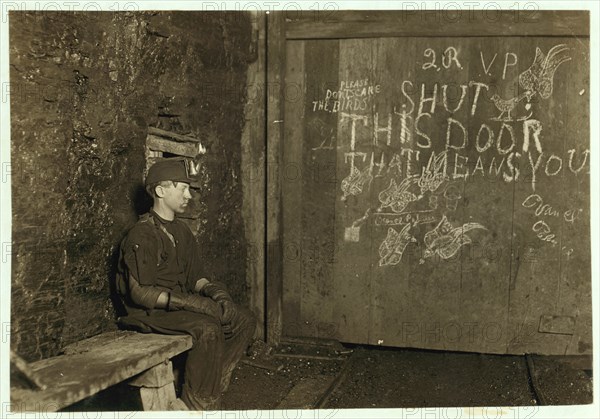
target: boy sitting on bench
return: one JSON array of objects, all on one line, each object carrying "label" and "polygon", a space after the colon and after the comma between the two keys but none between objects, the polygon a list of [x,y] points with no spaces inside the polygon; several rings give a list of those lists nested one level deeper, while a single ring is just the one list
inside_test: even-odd
[{"label": "boy sitting on bench", "polygon": [[128,233],[121,245],[117,285],[127,310],[127,316],[120,319],[121,324],[146,332],[170,334],[187,334],[192,336],[194,343],[188,355],[185,367],[182,400],[190,410],[215,410],[220,408],[220,396],[227,388],[233,371],[254,333],[256,320],[250,311],[235,304],[223,285],[202,277],[202,261],[199,256],[198,245],[189,227],[175,216],[184,212],[191,197],[189,188],[192,181],[188,169],[188,161],[184,158],[172,158],[159,161],[150,167],[145,183],[147,192],[154,198],[153,208],[141,217]]}]

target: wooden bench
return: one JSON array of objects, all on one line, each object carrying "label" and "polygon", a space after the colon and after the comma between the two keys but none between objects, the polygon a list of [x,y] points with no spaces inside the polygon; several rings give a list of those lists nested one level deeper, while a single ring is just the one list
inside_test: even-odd
[{"label": "wooden bench", "polygon": [[28,364],[28,368],[33,382],[39,384],[40,388],[36,389],[14,388],[11,381],[11,411],[31,412],[36,411],[50,412],[59,410],[95,394],[109,387],[127,380],[128,384],[139,387],[143,410],[167,410],[172,402],[176,401],[171,359],[192,348],[192,338],[188,336],[179,336],[139,333],[127,331],[105,333],[68,346],[62,355]]}]

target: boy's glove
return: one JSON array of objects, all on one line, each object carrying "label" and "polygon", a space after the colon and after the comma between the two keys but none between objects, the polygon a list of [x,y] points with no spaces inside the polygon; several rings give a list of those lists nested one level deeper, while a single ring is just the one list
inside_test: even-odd
[{"label": "boy's glove", "polygon": [[224,285],[218,282],[210,282],[202,287],[201,292],[206,296],[211,298],[216,301],[220,303],[224,301],[233,301],[231,297],[227,291]]},{"label": "boy's glove", "polygon": [[206,296],[211,298],[219,304],[222,310],[221,321],[222,324],[229,324],[234,318],[237,312],[236,306],[224,285],[218,282],[209,282],[208,284],[204,285],[201,291]]},{"label": "boy's glove", "polygon": [[222,311],[221,322],[223,324],[228,324],[232,322],[235,317],[237,313],[237,309],[235,303],[229,300],[226,300],[219,303],[221,307]]},{"label": "boy's glove", "polygon": [[193,294],[182,294],[175,292],[170,292],[169,301],[167,305],[167,310],[170,311],[185,310],[208,315],[218,320],[222,320],[222,310],[219,304],[209,298]]}]

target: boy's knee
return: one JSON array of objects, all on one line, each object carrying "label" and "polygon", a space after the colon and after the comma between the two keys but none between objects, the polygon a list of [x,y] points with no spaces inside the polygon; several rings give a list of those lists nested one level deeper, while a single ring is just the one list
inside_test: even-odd
[{"label": "boy's knee", "polygon": [[203,339],[207,341],[217,341],[222,340],[222,331],[221,326],[219,323],[215,322],[214,323],[210,322],[212,323],[207,324],[203,331]]},{"label": "boy's knee", "polygon": [[195,340],[205,342],[214,342],[220,340],[222,333],[220,324],[216,320],[208,319],[208,318],[199,323],[193,328],[192,334]]}]

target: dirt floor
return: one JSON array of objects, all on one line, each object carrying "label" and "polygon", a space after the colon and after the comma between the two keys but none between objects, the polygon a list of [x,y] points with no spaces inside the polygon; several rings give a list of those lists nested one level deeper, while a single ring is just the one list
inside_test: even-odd
[{"label": "dirt floor", "polygon": [[336,408],[403,408],[418,407],[567,405],[592,403],[593,391],[591,366],[555,357],[531,356],[510,356],[346,345],[318,347],[309,345],[290,344],[273,351],[269,361],[283,368],[279,371],[270,371],[244,363],[237,368],[230,388],[223,400],[223,409]]},{"label": "dirt floor", "polygon": [[[222,410],[239,410],[370,408],[401,408],[422,407],[567,405],[592,403],[592,369],[588,362],[561,357],[488,355],[482,354],[344,345],[334,342],[318,345],[296,341],[272,349],[261,343],[256,343],[235,370],[229,389],[223,396]],[[70,407],[68,411],[103,410],[141,410],[141,405],[134,389],[124,385],[119,385]]]}]

